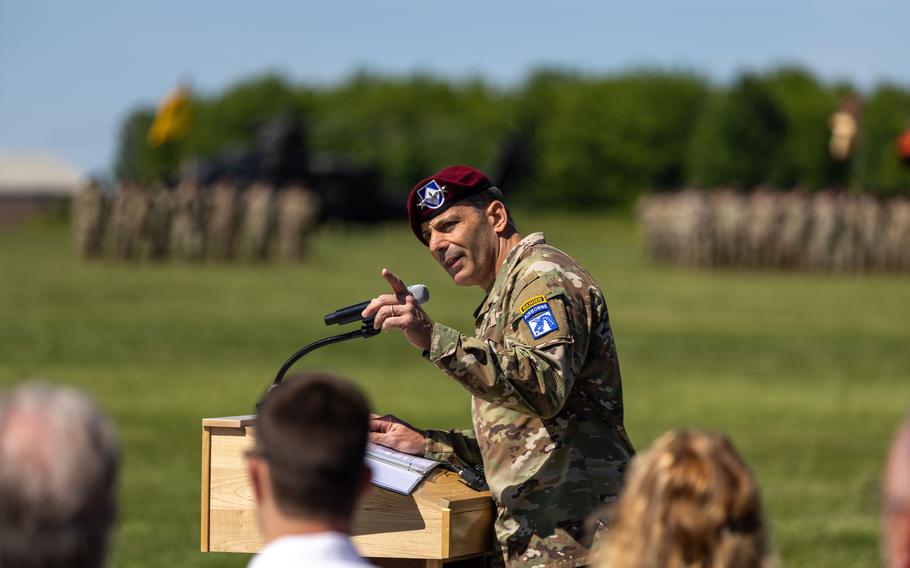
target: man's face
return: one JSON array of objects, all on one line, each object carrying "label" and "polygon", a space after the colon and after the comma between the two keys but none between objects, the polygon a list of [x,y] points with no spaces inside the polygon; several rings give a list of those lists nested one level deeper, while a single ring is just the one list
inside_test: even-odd
[{"label": "man's face", "polygon": [[910,568],[910,504],[904,503],[891,503],[885,513],[884,526],[883,525],[886,562],[889,568]]},{"label": "man's face", "polygon": [[430,252],[438,263],[449,273],[456,285],[461,286],[477,285],[486,288],[495,280],[496,263],[497,235],[489,219],[484,211],[468,205],[454,205],[438,216],[422,224],[421,229],[429,244]]},{"label": "man's face", "polygon": [[889,568],[910,568],[910,426],[906,426],[895,442],[885,470],[883,482],[883,531],[885,554]]}]

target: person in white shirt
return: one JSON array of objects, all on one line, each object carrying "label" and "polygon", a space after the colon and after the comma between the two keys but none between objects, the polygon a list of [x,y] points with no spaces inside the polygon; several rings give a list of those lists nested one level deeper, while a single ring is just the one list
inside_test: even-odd
[{"label": "person in white shirt", "polygon": [[283,568],[288,567],[339,568],[371,566],[357,552],[349,538],[353,512],[357,500],[369,486],[370,474],[364,460],[368,429],[369,405],[361,391],[349,382],[326,374],[306,373],[286,380],[267,395],[258,415],[255,446],[248,454],[248,469],[258,507],[260,527],[266,543],[247,568]]}]

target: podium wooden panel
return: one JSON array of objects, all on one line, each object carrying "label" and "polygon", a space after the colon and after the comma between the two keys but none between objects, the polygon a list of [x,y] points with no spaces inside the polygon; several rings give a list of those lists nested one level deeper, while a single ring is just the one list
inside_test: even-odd
[{"label": "podium wooden panel", "polygon": [[[478,492],[460,482],[457,475],[438,468],[408,497],[373,486],[359,504],[355,513],[352,539],[360,554],[385,567],[442,566],[456,560],[476,558],[477,562],[458,562],[458,566],[482,565],[491,548],[494,509],[489,492]],[[255,415],[203,419],[202,424],[201,551],[255,553],[262,544],[252,489],[248,478],[244,454],[253,444],[255,433]]]}]

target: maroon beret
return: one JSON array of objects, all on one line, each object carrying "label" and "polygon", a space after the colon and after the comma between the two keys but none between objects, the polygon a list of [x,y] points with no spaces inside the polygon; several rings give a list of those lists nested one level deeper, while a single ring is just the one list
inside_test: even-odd
[{"label": "maroon beret", "polygon": [[421,224],[435,217],[457,202],[469,196],[494,186],[484,173],[477,169],[469,166],[448,166],[431,176],[424,179],[414,186],[410,193],[407,204],[408,213],[410,224],[415,235],[425,245],[429,245],[421,233]]}]

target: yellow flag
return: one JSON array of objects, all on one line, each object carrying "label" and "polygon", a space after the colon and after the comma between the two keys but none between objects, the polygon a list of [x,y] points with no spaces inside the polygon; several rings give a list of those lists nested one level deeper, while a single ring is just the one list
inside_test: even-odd
[{"label": "yellow flag", "polygon": [[184,137],[189,131],[191,124],[191,111],[189,103],[190,91],[186,85],[179,85],[161,100],[157,108],[155,118],[148,132],[147,139],[150,146],[158,147],[168,141]]}]

